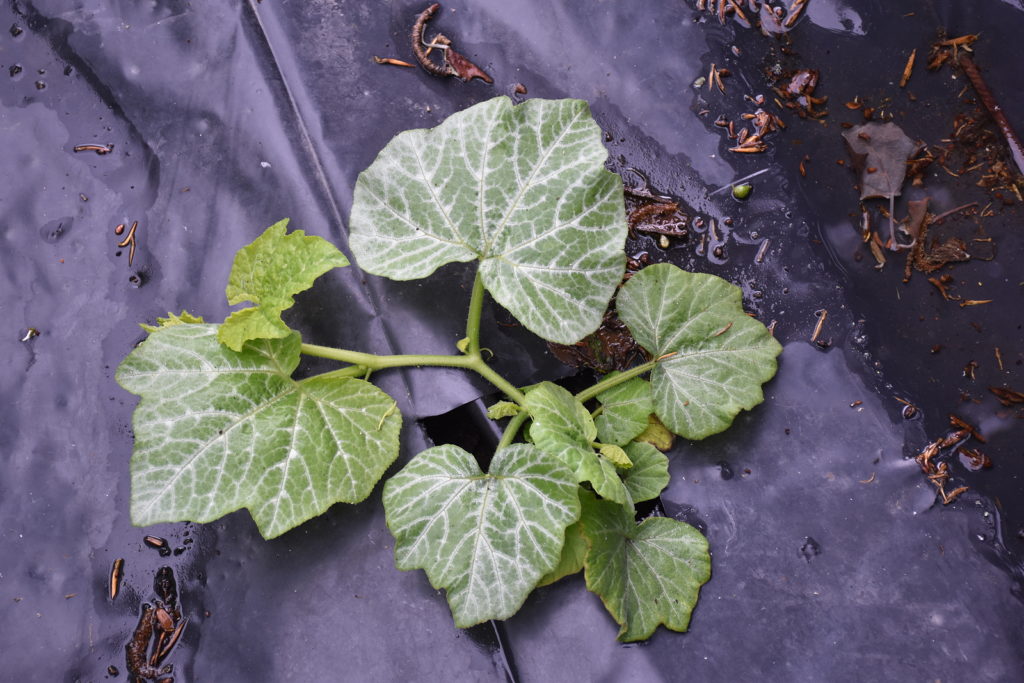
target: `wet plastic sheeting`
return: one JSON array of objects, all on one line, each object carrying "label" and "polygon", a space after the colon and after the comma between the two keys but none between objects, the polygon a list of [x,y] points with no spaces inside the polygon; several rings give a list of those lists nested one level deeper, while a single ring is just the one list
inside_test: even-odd
[{"label": "wet plastic sheeting", "polygon": [[[911,46],[922,56],[940,24],[953,34],[984,31],[987,75],[1012,120],[1024,119],[1013,54],[1024,15],[1015,2],[857,3],[814,0],[794,39],[805,65],[823,69],[822,92],[833,96],[828,127],[795,122],[766,155],[730,155],[713,120],[723,102],[691,86],[713,61],[730,66],[729,111],[743,107],[740,94],[769,92],[760,73],[766,42],[754,32],[696,20],[691,4],[447,2],[434,23],[497,79],[494,87],[433,79],[420,71],[375,65],[371,55],[409,58],[406,33],[424,3],[304,2],[222,3],[9,1],[0,7],[0,131],[4,146],[0,215],[0,356],[0,469],[0,648],[11,680],[101,680],[112,663],[124,673],[124,648],[159,566],[173,566],[189,627],[172,658],[176,680],[504,680],[679,680],[1015,679],[1024,676],[1024,656],[1012,640],[1022,632],[1020,421],[992,426],[995,469],[968,480],[974,490],[951,507],[939,507],[916,465],[902,458],[940,435],[955,395],[954,367],[992,350],[966,321],[979,319],[1004,348],[1009,371],[990,380],[1021,387],[1019,262],[1024,253],[1017,208],[1004,209],[988,226],[998,238],[998,260],[962,266],[970,279],[984,280],[999,303],[984,311],[941,309],[920,275],[894,304],[898,264],[880,274],[851,258],[857,202],[834,123],[845,97],[890,89]],[[776,327],[787,348],[765,403],[721,437],[676,448],[664,510],[701,526],[711,541],[714,571],[686,635],[660,632],[646,645],[623,648],[614,644],[614,625],[577,577],[539,591],[497,637],[490,625],[460,632],[422,573],[397,572],[377,493],[359,506],[342,506],[272,542],[263,542],[245,512],[211,524],[132,529],[128,516],[131,397],[113,383],[115,366],[143,335],[135,323],[184,307],[218,321],[229,311],[222,294],[234,251],[278,218],[342,244],[355,177],[397,131],[426,126],[494,94],[510,94],[518,81],[535,97],[584,97],[607,132],[615,170],[635,167],[718,225],[722,256],[696,254],[693,240],[662,252],[646,243],[654,258],[721,275],[743,286],[748,309]],[[333,272],[299,300],[289,319],[309,341],[377,352],[450,352],[462,329],[471,276],[458,263],[423,282],[389,283],[349,269]],[[476,398],[482,386],[454,371],[377,374],[406,416],[407,458],[427,443],[414,418],[442,413]],[[520,329],[487,324],[505,313],[489,307],[484,325],[499,368],[521,384],[562,371],[540,344]],[[706,192],[766,166],[749,203]],[[118,556],[126,559],[123,593],[112,604],[106,596],[109,567]],[[117,223],[140,223],[133,265],[112,231]],[[821,308],[828,309],[828,352],[806,343]],[[959,350],[923,369],[928,334]],[[910,395],[926,419],[900,423],[894,395]],[[180,553],[164,558],[142,544],[143,532],[165,537]],[[939,315],[951,319],[915,336],[908,321]],[[931,104],[930,141],[942,134],[945,109]],[[72,153],[73,145],[113,143],[112,154]],[[807,180],[794,169],[808,150],[815,156]],[[919,70],[912,85],[923,94],[937,82]],[[21,343],[29,326],[42,335]],[[705,100],[717,111],[699,118]],[[754,258],[765,237],[764,264]]]}]

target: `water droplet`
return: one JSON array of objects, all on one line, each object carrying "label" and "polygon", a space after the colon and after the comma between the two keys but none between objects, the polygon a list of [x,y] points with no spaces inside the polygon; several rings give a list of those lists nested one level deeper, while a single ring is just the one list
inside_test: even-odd
[{"label": "water droplet", "polygon": [[809,562],[814,557],[821,554],[822,550],[820,544],[811,537],[806,536],[800,549],[801,555]]},{"label": "water droplet", "polygon": [[42,90],[46,88],[46,83],[42,80],[38,80],[35,82],[35,86],[37,90]]},{"label": "water droplet", "polygon": [[716,463],[720,470],[720,475],[723,480],[731,480],[734,476],[734,472],[730,465],[727,461],[723,460]]},{"label": "water droplet", "polygon": [[56,243],[69,232],[73,225],[73,218],[69,217],[65,217],[49,222],[40,228],[40,234],[44,241],[51,243]]},{"label": "water droplet", "polygon": [[12,64],[9,69],[9,73],[12,78],[19,76],[23,70],[23,67],[19,64]]},{"label": "water droplet", "polygon": [[14,37],[19,37],[23,33],[23,29],[19,26],[17,24],[13,24],[10,28],[10,34]]}]

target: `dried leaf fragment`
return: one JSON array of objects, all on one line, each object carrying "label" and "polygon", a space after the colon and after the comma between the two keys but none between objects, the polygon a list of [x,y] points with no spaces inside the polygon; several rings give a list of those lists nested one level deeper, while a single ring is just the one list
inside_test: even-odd
[{"label": "dried leaf fragment", "polygon": [[[900,195],[907,170],[907,162],[922,146],[908,137],[899,126],[892,122],[882,123],[870,122],[850,129],[842,134],[855,167],[860,171],[861,199],[878,197],[890,199]],[[868,173],[868,168],[874,168],[876,172]]]},{"label": "dried leaf fragment", "polygon": [[995,395],[1003,406],[1010,407],[1016,404],[1024,404],[1024,393],[1015,391],[1005,387],[996,387],[992,386],[987,389]]}]

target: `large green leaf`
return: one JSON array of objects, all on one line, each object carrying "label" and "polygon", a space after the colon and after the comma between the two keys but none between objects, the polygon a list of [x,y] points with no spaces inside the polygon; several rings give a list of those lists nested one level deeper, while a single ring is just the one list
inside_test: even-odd
[{"label": "large green leaf", "polygon": [[607,154],[585,101],[533,99],[514,107],[508,97],[498,97],[454,114],[434,129],[405,131],[394,138],[357,180],[350,223],[350,245],[362,270],[398,280],[423,278],[447,262],[481,260],[480,274],[488,291],[530,330],[551,341],[570,345],[595,330],[624,271],[626,227],[621,179],[603,167]]},{"label": "large green leaf", "polygon": [[473,456],[455,445],[438,446],[422,452],[385,484],[383,498],[388,526],[395,537],[396,566],[401,570],[424,569],[434,588],[445,588],[456,626],[468,627],[489,619],[504,619],[515,613],[542,576],[554,569],[560,557],[567,527],[579,518],[578,488],[568,468],[531,445],[517,444],[496,452],[488,474],[483,474]]},{"label": "large green leaf", "polygon": [[357,502],[366,498],[398,453],[401,418],[392,399],[374,386],[361,380],[315,376],[297,383],[289,377],[298,363],[300,340],[296,332],[283,339],[250,341],[239,354],[218,343],[216,324],[183,324],[157,329],[120,364],[116,379],[124,388],[143,397],[134,413],[135,449],[131,464],[131,512],[133,523],[141,526],[168,521],[210,521],[240,508],[249,508],[263,536],[270,539],[325,511],[335,502]]},{"label": "large green leaf", "polygon": [[525,405],[533,420],[529,432],[531,439],[540,449],[559,458],[573,471],[578,482],[589,481],[601,496],[620,503],[627,502],[626,491],[614,463],[594,450],[592,444],[597,432],[594,422],[586,408],[567,390],[550,382],[543,382],[527,391]]},{"label": "large green leaf", "polygon": [[621,473],[624,485],[634,503],[649,500],[657,497],[668,484],[670,479],[668,468],[668,458],[651,444],[643,442],[634,442],[626,446],[626,452],[634,466]]},{"label": "large green leaf", "polygon": [[584,564],[587,588],[597,594],[613,617],[620,625],[619,640],[627,642],[648,639],[660,623],[677,632],[686,630],[701,587],[710,577],[710,558],[707,541],[702,534],[690,525],[669,518],[652,517],[637,525],[630,510],[620,505],[596,499],[585,490],[581,494],[583,530],[590,547]]},{"label": "large green leaf", "polygon": [[617,311],[640,345],[656,356],[672,353],[676,355],[658,364],[651,377],[655,413],[674,432],[689,439],[700,439],[727,429],[740,410],[752,408],[763,400],[761,385],[775,374],[781,346],[761,323],[744,313],[740,289],[716,276],[686,272],[671,264],[658,264],[642,269],[624,285],[617,298]]},{"label": "large green leaf", "polygon": [[267,228],[262,235],[236,253],[226,292],[230,305],[250,301],[257,305],[232,313],[219,328],[218,339],[234,351],[241,351],[246,340],[286,337],[291,331],[281,319],[281,312],[294,305],[293,296],[311,287],[316,278],[334,268],[348,265],[348,259],[330,243],[318,236],[306,236],[301,229],[286,235],[289,219],[284,219]]},{"label": "large green leaf", "polygon": [[623,446],[627,444],[647,429],[649,415],[654,411],[650,385],[648,381],[641,378],[634,378],[601,393],[597,398],[601,402],[602,410],[595,421],[600,441]]}]

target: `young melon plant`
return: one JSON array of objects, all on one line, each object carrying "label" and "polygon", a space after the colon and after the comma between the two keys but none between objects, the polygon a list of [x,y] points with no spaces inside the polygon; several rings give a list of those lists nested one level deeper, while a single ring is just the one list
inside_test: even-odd
[{"label": "young melon plant", "polygon": [[[401,418],[395,401],[367,380],[371,372],[404,366],[464,368],[489,380],[507,397],[490,409],[492,418],[509,420],[486,473],[469,453],[451,444],[430,448],[415,456],[384,485],[383,501],[399,570],[424,569],[435,588],[444,589],[456,624],[461,627],[513,615],[533,589],[580,571],[620,626],[619,639],[629,642],[648,638],[659,624],[684,631],[711,566],[706,539],[688,524],[656,516],[637,524],[634,504],[657,497],[669,481],[667,456],[640,438],[654,418],[685,439],[700,439],[727,429],[737,413],[763,401],[761,385],[773,376],[780,347],[762,324],[743,313],[740,289],[712,275],[688,273],[672,265],[653,265],[635,274],[617,293],[617,312],[651,360],[575,394],[549,381],[519,389],[490,368],[481,352],[481,309],[487,292],[537,336],[568,345],[595,331],[624,274],[626,226],[621,180],[603,167],[607,154],[586,102],[532,100],[517,106],[501,96],[453,115],[433,130],[410,130],[395,137],[357,180],[350,224],[350,247],[363,271],[398,280],[424,278],[449,261],[477,262],[465,336],[451,355],[383,355],[305,343],[280,316],[317,277],[349,262],[332,244],[277,223],[237,253],[227,288],[229,304],[251,302],[218,325],[184,313],[160,319],[117,370],[119,384],[142,397],[134,413],[135,448],[131,463],[131,516],[136,525],[185,520],[206,522],[247,507],[264,537],[273,538],[340,503],[365,500],[398,456]],[[339,369],[299,381],[291,378],[302,354],[333,359]]]}]

